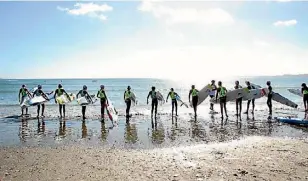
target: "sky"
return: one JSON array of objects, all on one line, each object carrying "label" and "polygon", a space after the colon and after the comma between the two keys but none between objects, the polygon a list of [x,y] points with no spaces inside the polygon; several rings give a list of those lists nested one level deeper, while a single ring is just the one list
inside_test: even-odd
[{"label": "sky", "polygon": [[236,76],[274,75],[307,73],[308,61],[308,18],[307,14],[308,2],[302,2],[286,0],[271,1],[169,1],[154,1],[91,1],[71,2],[0,2],[0,78],[140,78],[162,78],[176,80],[197,80],[217,78],[230,78]]}]

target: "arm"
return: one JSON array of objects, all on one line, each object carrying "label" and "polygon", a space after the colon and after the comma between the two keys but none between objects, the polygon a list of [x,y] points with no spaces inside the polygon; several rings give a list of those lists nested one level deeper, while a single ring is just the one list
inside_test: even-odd
[{"label": "arm", "polygon": [[218,98],[218,91],[219,93],[218,89],[216,92],[216,102]]},{"label": "arm", "polygon": [[89,100],[93,103],[92,97],[90,96],[88,92],[86,93],[88,94],[86,94]]},{"label": "arm", "polygon": [[125,102],[125,96],[126,90],[123,95],[123,98]]},{"label": "arm", "polygon": [[152,91],[150,91],[147,97],[147,103],[148,105],[148,100],[150,96],[151,92]]},{"label": "arm", "polygon": [[31,94],[28,90],[27,88],[26,90],[27,94],[30,98],[33,97],[35,96],[31,96]]},{"label": "arm", "polygon": [[20,100],[21,88],[19,91],[18,97],[19,103],[20,101]]},{"label": "arm", "polygon": [[167,96],[166,101],[167,103],[170,93],[170,91]]},{"label": "arm", "polygon": [[303,90],[305,89],[301,88],[301,92],[303,95]]},{"label": "arm", "polygon": [[104,90],[104,93],[106,100],[107,105],[109,105],[108,99],[106,94]]},{"label": "arm", "polygon": [[77,100],[80,93],[80,91],[79,91],[76,96]]},{"label": "arm", "polygon": [[189,102],[191,102],[191,98],[190,100],[192,91],[190,89],[189,93],[189,97],[188,95],[189,99]]}]

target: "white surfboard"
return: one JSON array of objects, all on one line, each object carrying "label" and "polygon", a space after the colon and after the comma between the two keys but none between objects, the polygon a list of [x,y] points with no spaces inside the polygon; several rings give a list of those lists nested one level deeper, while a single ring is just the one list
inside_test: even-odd
[{"label": "white surfboard", "polygon": [[[201,104],[209,95],[211,91],[212,88],[210,84],[209,84],[205,86],[198,92],[198,101],[197,106]],[[193,106],[192,103],[191,101],[190,106],[191,107]]]},{"label": "white surfboard", "polygon": [[60,96],[57,96],[56,99],[58,104],[63,105],[64,105],[73,101],[76,99],[76,95],[72,93],[67,94],[69,95],[69,99],[65,93]]},{"label": "white surfboard", "polygon": [[[229,91],[226,94],[226,102],[233,101],[239,98],[242,98],[246,93],[247,95],[247,89],[245,92],[245,88],[240,88],[242,89],[237,89]],[[211,97],[210,102],[215,104],[220,103],[220,99],[219,96],[216,103],[216,96],[212,98]]]},{"label": "white surfboard", "polygon": [[180,102],[182,104],[180,106],[184,105],[186,108],[189,108],[189,106],[181,100],[181,97],[177,95],[176,98],[176,100]]},{"label": "white surfboard", "polygon": [[22,101],[21,103],[20,101],[20,107],[25,108],[25,107],[29,107],[30,106],[29,101],[30,99],[27,95]]},{"label": "white surfboard", "polygon": [[109,118],[113,123],[116,122],[117,122],[118,118],[117,110],[116,112],[114,105],[113,107],[113,103],[109,100],[111,99],[108,99],[108,103],[109,103],[107,107],[107,113]]},{"label": "white surfboard", "polygon": [[263,88],[251,89],[250,90],[247,88],[244,89],[244,90],[246,93],[245,92],[242,98],[243,101],[255,99],[258,99],[266,95],[266,92],[268,92],[268,89],[267,88]]},{"label": "white surfboard", "polygon": [[291,88],[286,90],[290,91],[289,92],[298,96],[303,97],[303,95],[300,89],[295,89]]},{"label": "white surfboard", "polygon": [[47,98],[50,100],[47,100],[42,96],[35,96],[31,99],[29,101],[29,105],[32,106],[43,104],[47,102],[49,102],[47,101],[54,99],[54,94],[49,94],[48,96],[47,94]]},{"label": "white surfboard", "polygon": [[[297,108],[298,106],[297,104],[276,92],[272,91],[272,100],[273,100],[282,104],[293,108]],[[260,88],[261,86],[254,84],[251,83],[251,85],[252,85],[257,88]],[[266,96],[268,96],[269,91],[270,90],[266,89],[265,88]]]},{"label": "white surfboard", "polygon": [[158,91],[156,92],[156,96],[159,102],[160,101],[161,103],[165,103],[165,100],[162,94]]},{"label": "white surfboard", "polygon": [[92,103],[89,98],[88,100],[85,96],[84,98],[84,96],[77,99],[77,103],[82,106],[84,106],[96,103],[98,99],[95,95],[90,95],[92,100]]},{"label": "white surfboard", "polygon": [[132,105],[136,105],[137,103],[137,99],[135,94],[133,93],[135,92],[131,92],[131,97],[130,98],[132,102]]}]

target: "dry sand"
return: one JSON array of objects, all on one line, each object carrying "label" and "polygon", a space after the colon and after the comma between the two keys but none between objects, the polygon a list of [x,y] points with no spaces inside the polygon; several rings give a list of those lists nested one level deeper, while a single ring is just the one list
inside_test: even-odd
[{"label": "dry sand", "polygon": [[150,150],[121,150],[116,148],[108,149],[100,147],[85,147],[78,145],[63,146],[55,148],[45,147],[13,147],[0,149],[0,176],[2,181],[11,180],[70,180],[74,181],[79,180],[150,180],[207,180],[273,180],[277,181],[288,180],[308,180],[308,142],[304,140],[271,138],[265,137],[250,137],[239,141],[234,141],[227,143],[195,145],[195,146],[171,148],[166,148]]}]

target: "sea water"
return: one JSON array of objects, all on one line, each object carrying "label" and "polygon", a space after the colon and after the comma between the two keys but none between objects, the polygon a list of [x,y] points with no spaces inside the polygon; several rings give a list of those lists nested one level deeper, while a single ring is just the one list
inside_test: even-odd
[{"label": "sea water", "polygon": [[[159,117],[151,119],[150,112],[150,105],[146,104],[147,96],[153,85],[166,97],[171,87],[179,94],[184,102],[188,102],[188,95],[191,85],[168,80],[154,79],[28,79],[24,80],[18,79],[0,79],[0,145],[52,145],[76,143],[81,144],[91,144],[109,146],[117,146],[137,148],[165,147],[179,145],[186,145],[199,143],[218,142],[237,139],[247,136],[261,135],[269,136],[306,137],[307,133],[305,129],[277,123],[267,123],[267,113],[266,98],[256,99],[256,110],[255,115],[243,115],[240,120],[235,117],[235,103],[228,103],[227,107],[229,114],[229,120],[220,120],[220,114],[209,115],[209,103],[207,99],[198,108],[198,117],[195,121],[192,115],[192,108],[178,107],[179,116],[175,118],[170,115],[171,109],[170,101],[158,107]],[[105,85],[107,95],[121,115],[125,114],[125,103],[123,99],[124,92],[129,84],[136,95],[139,103],[131,108],[132,113],[136,113],[127,125],[124,115],[119,117],[117,126],[113,127],[108,118],[103,124],[100,120],[100,103],[87,107],[87,120],[83,121],[80,119],[81,113],[81,108],[75,101],[66,106],[67,120],[58,119],[58,106],[52,101],[46,103],[45,114],[45,119],[22,120],[18,118],[6,118],[4,117],[21,114],[18,102],[18,91],[24,83],[30,91],[39,84],[43,86],[43,91],[48,92],[55,91],[59,82],[67,92],[77,94],[82,89],[83,85],[87,85],[89,94],[96,94],[101,85]],[[273,102],[274,116],[294,116],[303,117],[301,110],[303,106],[301,97],[289,93],[286,88],[300,88],[300,84],[308,80],[306,76],[281,76],[279,77],[261,77],[249,78],[250,82],[264,86],[268,79],[272,82],[273,90],[300,105],[298,110]],[[223,81],[224,86],[229,90],[233,89],[235,80],[230,81]],[[210,82],[206,81],[195,85],[198,90]],[[29,111],[32,116],[36,116],[36,107],[30,107]],[[244,86],[245,78],[239,78],[240,84]],[[243,102],[243,113],[246,109],[246,102]],[[215,110],[219,112],[219,105],[215,105]]]}]

